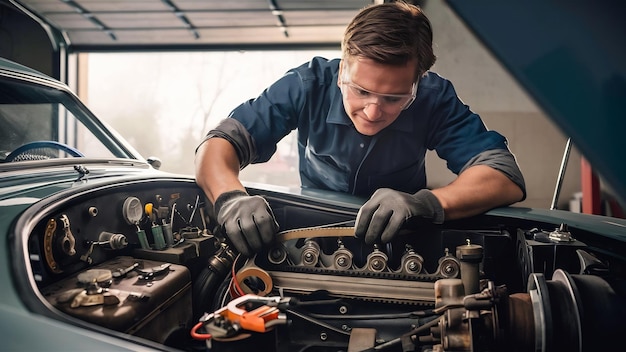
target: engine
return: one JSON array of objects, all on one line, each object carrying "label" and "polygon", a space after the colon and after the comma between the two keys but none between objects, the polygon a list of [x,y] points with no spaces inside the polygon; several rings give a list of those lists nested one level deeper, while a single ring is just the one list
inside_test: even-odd
[{"label": "engine", "polygon": [[[619,335],[623,312],[610,307],[621,306],[622,300],[602,276],[606,268],[585,250],[584,244],[572,238],[564,224],[552,231],[520,231],[514,236],[504,231],[443,231],[440,235],[443,244],[459,243],[453,248],[444,245],[437,258],[432,247],[420,254],[416,241],[420,233],[406,232],[400,241],[368,249],[354,237],[352,228],[318,228],[287,231],[280,236],[278,245],[238,265],[235,260],[231,279],[216,300],[215,311],[200,318],[194,333],[198,339],[205,339],[211,351],[242,351],[261,344],[267,351],[591,351]],[[549,276],[533,271],[532,266],[551,264],[562,267],[559,262],[576,255],[581,274],[573,275],[558,267]],[[537,248],[547,246],[559,255],[547,256]],[[519,293],[521,285],[527,289]]]},{"label": "engine", "polygon": [[569,227],[567,223],[524,221],[515,218],[482,216],[436,225],[418,222],[410,223],[390,242],[370,246],[354,236],[354,220],[358,206],[341,205],[330,198],[321,201],[256,190],[268,200],[282,228],[273,247],[247,259],[237,255],[212,220],[210,206],[196,185],[188,180],[166,179],[97,186],[77,194],[64,194],[41,202],[24,213],[25,225],[15,231],[27,233],[27,267],[34,282],[35,298],[30,309],[68,323],[132,340],[146,341],[166,350],[199,351],[310,351],[595,351],[611,345],[626,333],[623,322],[626,316],[624,266],[617,242],[599,243],[591,232]]}]

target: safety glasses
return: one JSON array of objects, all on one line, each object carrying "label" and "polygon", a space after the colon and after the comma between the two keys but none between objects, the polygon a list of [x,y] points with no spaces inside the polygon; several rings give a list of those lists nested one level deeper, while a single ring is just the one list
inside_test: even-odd
[{"label": "safety glasses", "polygon": [[352,82],[346,65],[344,67],[343,73],[340,82],[341,91],[345,98],[349,100],[359,100],[365,102],[366,106],[370,104],[376,104],[383,111],[390,114],[394,113],[398,113],[408,108],[416,98],[417,86],[417,82],[413,83],[410,94],[386,94],[374,92],[366,89]]}]

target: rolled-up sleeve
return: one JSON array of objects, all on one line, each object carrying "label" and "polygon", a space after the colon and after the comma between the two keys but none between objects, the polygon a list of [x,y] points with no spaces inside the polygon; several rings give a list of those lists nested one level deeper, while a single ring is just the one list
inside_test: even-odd
[{"label": "rolled-up sleeve", "polygon": [[526,199],[526,193],[525,182],[522,173],[514,156],[508,149],[496,149],[492,150],[488,150],[480,153],[470,160],[460,172],[472,166],[479,165],[486,165],[503,173],[521,189],[523,193],[522,201]]},{"label": "rolled-up sleeve", "polygon": [[241,169],[250,164],[253,157],[256,153],[256,149],[252,137],[240,122],[234,119],[227,118],[223,120],[213,129],[209,131],[205,138],[201,141],[200,145],[210,138],[216,138],[214,137],[222,138],[230,142],[230,143],[234,148],[239,159],[240,169]]}]

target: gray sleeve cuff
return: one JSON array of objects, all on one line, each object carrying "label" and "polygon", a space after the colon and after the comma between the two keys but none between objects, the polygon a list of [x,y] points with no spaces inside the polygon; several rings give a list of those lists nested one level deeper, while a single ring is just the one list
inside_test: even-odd
[{"label": "gray sleeve cuff", "polygon": [[484,151],[468,161],[460,172],[462,172],[469,167],[477,165],[486,165],[503,173],[512,181],[519,186],[523,193],[523,197],[522,200],[526,199],[526,191],[524,178],[513,154],[509,150],[503,149],[495,149],[493,150],[488,150]]},{"label": "gray sleeve cuff", "polygon": [[254,161],[257,157],[256,148],[252,137],[243,125],[235,119],[231,118],[226,118],[219,123],[214,129],[210,130],[203,140],[200,143],[200,145],[209,139],[216,137],[225,139],[231,143],[235,149],[239,160],[240,169],[242,169]]}]

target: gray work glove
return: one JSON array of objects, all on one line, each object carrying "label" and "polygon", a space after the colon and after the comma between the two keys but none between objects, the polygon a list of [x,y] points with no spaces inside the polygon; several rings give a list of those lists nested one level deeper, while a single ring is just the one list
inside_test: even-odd
[{"label": "gray work glove", "polygon": [[431,219],[434,224],[441,224],[444,220],[444,211],[440,202],[432,192],[426,189],[423,189],[414,194],[405,193],[386,188],[382,188],[377,190],[365,204],[360,209],[357,215],[355,229],[355,235],[359,238],[364,238],[367,244],[371,245],[379,240],[385,243],[390,241],[410,218],[419,217]]},{"label": "gray work glove", "polygon": [[250,257],[258,252],[264,247],[272,243],[279,228],[279,226],[267,201],[262,196],[250,196],[245,191],[236,190],[223,193],[216,199],[214,207],[217,221],[236,250],[244,256]]}]

